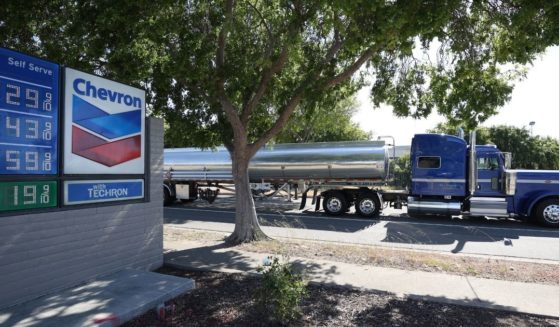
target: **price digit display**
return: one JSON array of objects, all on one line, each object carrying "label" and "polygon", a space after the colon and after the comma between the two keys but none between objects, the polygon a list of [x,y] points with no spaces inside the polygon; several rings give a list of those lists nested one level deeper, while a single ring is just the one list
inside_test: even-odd
[{"label": "price digit display", "polygon": [[24,182],[0,182],[0,212],[7,211],[15,211],[20,210],[41,208],[56,207],[57,203],[57,185],[56,181],[26,181]]},{"label": "price digit display", "polygon": [[9,50],[0,48],[0,175],[39,174],[57,174],[57,163],[58,153],[57,138],[59,107],[58,93],[59,89],[59,66],[53,63]]}]

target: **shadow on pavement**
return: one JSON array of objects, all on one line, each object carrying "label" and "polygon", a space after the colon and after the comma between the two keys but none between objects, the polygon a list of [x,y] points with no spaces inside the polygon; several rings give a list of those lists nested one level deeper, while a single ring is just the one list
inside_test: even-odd
[{"label": "shadow on pavement", "polygon": [[558,231],[548,230],[509,228],[496,228],[488,229],[481,226],[464,224],[436,225],[408,224],[404,222],[388,222],[384,227],[386,230],[386,235],[382,242],[391,243],[447,245],[456,243],[455,248],[451,250],[452,254],[461,252],[467,242],[502,242],[506,246],[514,246],[514,241],[522,237],[536,237],[559,238]]},{"label": "shadow on pavement", "polygon": [[[207,270],[212,271],[220,271],[225,269],[242,271],[247,272],[255,272],[257,268],[263,266],[264,259],[270,254],[261,253],[255,256],[250,256],[240,251],[235,250],[229,245],[225,243],[222,243],[210,246],[204,246],[169,252],[164,255],[165,264],[183,269]],[[312,262],[296,259],[298,260],[290,260],[296,270],[310,276],[320,276],[321,280],[329,281],[332,276],[339,274],[337,265],[323,265]],[[279,258],[282,261],[286,258]]]},{"label": "shadow on pavement", "polygon": [[233,269],[243,271],[250,271],[253,267],[247,262],[251,262],[251,258],[236,250],[219,251],[231,248],[233,247],[225,242],[215,245],[192,248],[170,252],[164,254],[164,260],[166,264],[183,268],[194,268],[202,270],[218,271],[222,269]]}]

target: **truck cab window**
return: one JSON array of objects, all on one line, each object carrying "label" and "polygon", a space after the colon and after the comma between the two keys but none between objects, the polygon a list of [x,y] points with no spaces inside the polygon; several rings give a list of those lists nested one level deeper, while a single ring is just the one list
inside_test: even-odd
[{"label": "truck cab window", "polygon": [[499,163],[497,157],[478,157],[478,162],[477,164],[478,170],[491,170],[496,169],[499,167]]},{"label": "truck cab window", "polygon": [[420,156],[422,157],[418,157],[418,168],[429,169],[439,169],[441,166],[441,159],[440,157],[428,156]]}]

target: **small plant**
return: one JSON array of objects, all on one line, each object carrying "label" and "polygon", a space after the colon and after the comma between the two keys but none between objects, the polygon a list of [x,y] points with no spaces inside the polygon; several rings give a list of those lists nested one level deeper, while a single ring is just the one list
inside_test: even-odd
[{"label": "small plant", "polygon": [[281,263],[277,257],[267,258],[265,263],[266,267],[259,267],[257,271],[263,273],[262,283],[255,293],[255,300],[260,309],[270,314],[276,320],[283,323],[288,322],[300,317],[301,314],[299,305],[303,298],[307,296],[307,284],[303,279],[302,275],[294,270],[293,265],[288,262]]}]

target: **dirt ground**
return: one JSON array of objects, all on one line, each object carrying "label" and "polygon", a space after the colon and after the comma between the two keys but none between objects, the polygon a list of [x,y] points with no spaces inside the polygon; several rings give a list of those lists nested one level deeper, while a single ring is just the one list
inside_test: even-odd
[{"label": "dirt ground", "polygon": [[[478,277],[503,280],[554,285],[559,285],[559,265],[520,261],[452,254],[439,254],[431,252],[415,251],[403,249],[395,249],[373,246],[352,245],[332,243],[283,239],[242,244],[234,248],[243,251],[270,254],[281,257],[298,257],[334,261],[347,263],[432,272],[441,272],[457,275]],[[199,242],[208,245],[222,242],[227,234],[214,232],[202,232],[193,230],[164,227],[164,237],[165,241],[182,240]]]},{"label": "dirt ground", "polygon": [[[302,314],[301,318],[288,324],[292,326],[448,326],[559,326],[559,319],[548,318],[531,315],[423,301],[406,298],[400,298],[388,293],[358,290],[326,285],[312,284],[308,286],[309,294],[301,306]],[[260,284],[260,277],[243,274],[235,274],[185,271],[164,267],[158,272],[195,279],[197,285],[196,289],[167,303],[168,310],[164,319],[158,319],[156,311],[152,310],[137,318],[124,324],[125,327],[154,326],[273,326],[280,325],[277,321],[273,321],[266,312],[259,311],[253,302],[253,292]]]}]

